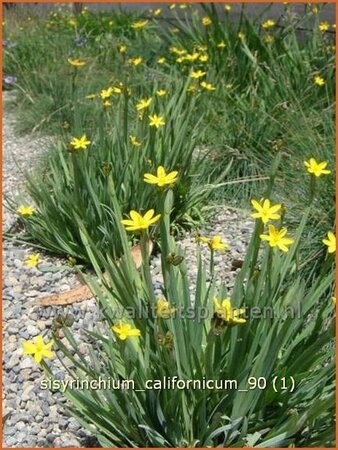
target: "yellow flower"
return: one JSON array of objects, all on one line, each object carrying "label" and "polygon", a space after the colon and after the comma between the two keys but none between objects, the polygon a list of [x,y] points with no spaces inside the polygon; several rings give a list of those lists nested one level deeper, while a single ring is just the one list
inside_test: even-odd
[{"label": "yellow flower", "polygon": [[246,323],[246,319],[239,317],[245,313],[245,308],[234,308],[232,307],[230,298],[228,298],[221,300],[214,298],[214,313],[221,319],[227,323],[227,325],[236,325]]},{"label": "yellow flower", "polygon": [[287,232],[287,228],[283,228],[280,230],[276,229],[273,225],[269,225],[268,228],[268,235],[261,234],[260,237],[263,240],[267,240],[271,248],[272,247],[277,247],[284,252],[286,252],[289,250],[287,246],[292,244],[294,241],[292,238],[286,237]]},{"label": "yellow flower", "polygon": [[193,62],[199,58],[199,53],[195,52],[192,54],[188,54],[184,57],[182,57],[182,61],[186,60],[189,61]]},{"label": "yellow flower", "polygon": [[318,75],[314,77],[314,83],[318,85],[318,86],[322,86],[326,83],[325,82],[324,78]]},{"label": "yellow flower", "polygon": [[152,101],[151,97],[146,99],[141,99],[136,105],[136,110],[139,111],[143,110],[144,109],[148,108]]},{"label": "yellow flower", "polygon": [[141,57],[134,57],[136,58],[131,58],[127,61],[131,64],[135,66],[137,66],[141,64],[143,62],[143,58]]},{"label": "yellow flower", "polygon": [[265,43],[269,44],[273,42],[274,41],[274,37],[272,35],[268,34],[267,34],[263,36],[263,39]]},{"label": "yellow flower", "polygon": [[328,163],[324,161],[319,163],[313,158],[309,158],[311,159],[309,161],[305,161],[304,164],[306,166],[307,170],[310,174],[314,174],[317,178],[318,177],[324,174],[330,174],[331,172],[330,170],[326,169],[326,167]]},{"label": "yellow flower", "polygon": [[197,86],[193,84],[189,85],[187,88],[187,92],[192,93],[193,93],[197,90]]},{"label": "yellow flower", "polygon": [[106,101],[102,101],[104,102],[102,103],[104,107],[109,107],[113,104],[108,100],[104,100]]},{"label": "yellow flower", "polygon": [[69,64],[70,64],[75,67],[81,67],[85,65],[87,63],[84,60],[68,58],[68,60]]},{"label": "yellow flower", "polygon": [[87,96],[86,94],[85,99],[89,99],[90,100],[95,98],[98,96],[95,94],[90,94],[88,95]]},{"label": "yellow flower", "polygon": [[198,70],[196,71],[192,71],[190,75],[192,77],[190,78],[198,79],[206,75],[206,72],[200,71],[202,70]]},{"label": "yellow flower", "polygon": [[144,180],[146,183],[159,185],[157,186],[162,187],[166,185],[171,185],[175,183],[177,181],[178,173],[177,171],[173,171],[168,173],[167,174],[163,166],[159,166],[157,170],[157,176],[154,175],[149,173],[144,174]]},{"label": "yellow flower", "polygon": [[330,24],[326,21],[324,21],[320,23],[319,26],[319,30],[323,32],[328,31],[330,27]]},{"label": "yellow flower", "polygon": [[121,83],[120,82],[120,86],[114,86],[111,88],[113,93],[120,94],[122,93],[123,84]]},{"label": "yellow flower", "polygon": [[139,20],[141,21],[133,22],[131,26],[131,27],[136,30],[138,29],[142,29],[147,26],[148,22],[148,20]]},{"label": "yellow flower", "polygon": [[269,29],[275,26],[276,24],[275,20],[269,19],[263,23],[262,24],[262,28],[265,29]]},{"label": "yellow flower", "polygon": [[156,309],[156,316],[162,318],[167,319],[174,315],[176,308],[172,307],[171,306],[169,302],[164,299],[159,299],[157,300]]},{"label": "yellow flower", "polygon": [[175,8],[176,8],[176,4],[172,4],[170,5],[169,6],[170,11],[171,10]]},{"label": "yellow flower", "polygon": [[164,89],[160,89],[156,91],[156,94],[161,97],[161,96],[165,96],[167,93],[168,92]]},{"label": "yellow flower", "polygon": [[54,342],[53,340],[48,343],[44,343],[43,336],[39,335],[39,336],[35,337],[33,343],[29,341],[25,341],[22,343],[23,347],[23,355],[32,355],[36,363],[39,365],[43,358],[52,359],[54,355],[51,349],[52,345],[53,347]]},{"label": "yellow flower", "polygon": [[226,243],[222,242],[222,238],[220,235],[216,235],[211,238],[204,237],[202,236],[198,237],[198,242],[207,244],[208,245],[210,250],[214,251],[218,250],[223,251],[228,249],[228,245]]},{"label": "yellow flower", "polygon": [[334,304],[335,306],[336,304],[336,297],[334,296],[332,296],[331,299]]},{"label": "yellow flower", "polygon": [[250,215],[254,218],[260,218],[265,225],[269,220],[276,220],[280,219],[280,215],[276,212],[281,209],[281,204],[272,205],[269,199],[264,199],[263,204],[259,203],[256,199],[251,201],[252,206],[258,211]]},{"label": "yellow flower", "polygon": [[170,47],[169,51],[172,53],[174,53],[178,55],[183,55],[187,53],[187,50],[176,48],[178,47]]},{"label": "yellow flower", "polygon": [[68,22],[69,25],[75,27],[77,24],[76,20],[70,19]]},{"label": "yellow flower", "polygon": [[117,49],[119,53],[125,53],[127,49],[127,46],[124,44],[118,44]]},{"label": "yellow flower", "polygon": [[36,210],[37,209],[32,206],[24,205],[20,205],[17,209],[17,213],[18,213],[23,216],[28,216],[33,215]]},{"label": "yellow flower", "polygon": [[205,55],[201,55],[199,58],[200,61],[203,62],[207,62],[209,58],[208,55],[204,54]]},{"label": "yellow flower", "polygon": [[207,51],[208,49],[208,47],[204,45],[198,45],[197,48],[198,51],[203,53]]},{"label": "yellow flower", "polygon": [[111,97],[112,93],[113,93],[113,89],[110,87],[107,89],[105,89],[101,90],[100,95],[101,99],[106,99],[110,97]]},{"label": "yellow flower", "polygon": [[118,325],[112,326],[112,331],[118,336],[120,340],[125,340],[129,337],[137,337],[141,334],[140,330],[136,328],[131,328],[133,327],[129,324],[119,322]]},{"label": "yellow flower", "polygon": [[121,223],[125,226],[127,231],[139,231],[146,230],[160,219],[161,215],[159,214],[154,217],[154,210],[152,209],[147,211],[144,216],[134,210],[130,211],[130,219],[122,220]]},{"label": "yellow flower", "polygon": [[166,58],[165,57],[161,57],[157,59],[157,63],[160,64],[164,64],[166,62]]},{"label": "yellow flower", "polygon": [[223,49],[227,46],[226,45],[224,41],[222,41],[217,44],[217,48]]},{"label": "yellow flower", "polygon": [[214,91],[216,88],[211,84],[204,81],[201,82],[201,87],[205,89],[206,90],[210,91]]},{"label": "yellow flower", "polygon": [[158,8],[153,11],[154,16],[157,16],[161,14],[161,8]]},{"label": "yellow flower", "polygon": [[239,33],[238,31],[238,38],[242,40],[244,39],[245,35],[241,30]]},{"label": "yellow flower", "polygon": [[151,116],[148,116],[150,120],[149,124],[150,126],[154,126],[158,129],[161,126],[165,125],[165,122],[162,116],[159,116],[155,114]]},{"label": "yellow flower", "polygon": [[78,138],[72,138],[70,145],[75,149],[85,149],[90,145],[91,141],[87,139],[86,135],[85,134]]},{"label": "yellow flower", "polygon": [[40,262],[40,253],[36,253],[29,256],[25,261],[25,265],[28,267],[36,267]]},{"label": "yellow flower", "polygon": [[188,6],[188,5],[184,3],[178,6],[180,7],[178,8],[182,9],[186,9]]},{"label": "yellow flower", "polygon": [[136,140],[138,139],[134,136],[130,135],[129,137],[131,145],[132,145],[136,147],[137,147],[141,146],[141,143]]},{"label": "yellow flower", "polygon": [[230,12],[232,8],[231,5],[225,5],[224,8],[226,12]]},{"label": "yellow flower", "polygon": [[211,21],[210,17],[206,16],[202,18],[201,23],[205,26],[210,26],[208,25],[212,24],[212,19]]},{"label": "yellow flower", "polygon": [[328,246],[328,252],[330,253],[334,253],[336,250],[336,238],[334,234],[330,231],[327,234],[327,239],[323,239],[322,242],[326,245]]}]

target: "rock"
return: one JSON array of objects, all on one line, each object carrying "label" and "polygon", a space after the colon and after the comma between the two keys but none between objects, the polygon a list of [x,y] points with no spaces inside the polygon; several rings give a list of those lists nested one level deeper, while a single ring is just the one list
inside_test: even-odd
[{"label": "rock", "polygon": [[9,368],[12,368],[16,366],[20,363],[20,358],[18,354],[13,354],[9,360],[7,364],[8,369]]},{"label": "rock", "polygon": [[80,426],[76,420],[75,418],[70,418],[68,422],[68,430],[74,432],[76,432],[80,427]]},{"label": "rock", "polygon": [[25,386],[21,395],[21,399],[23,402],[27,402],[29,400],[34,396],[32,392],[34,388],[34,385],[30,384],[29,384]]},{"label": "rock", "polygon": [[20,369],[26,369],[34,367],[35,364],[32,358],[30,357],[25,357],[20,363]]},{"label": "rock", "polygon": [[39,329],[34,326],[30,324],[28,326],[27,324],[26,331],[27,331],[29,335],[33,337],[38,335],[39,333],[40,335],[39,330]]},{"label": "rock", "polygon": [[39,297],[40,292],[36,290],[32,290],[25,293],[26,296],[31,298],[32,297]]},{"label": "rock", "polygon": [[39,319],[36,323],[36,325],[38,329],[38,330],[42,331],[46,329],[46,326],[44,321],[40,320]]},{"label": "rock", "polygon": [[19,332],[19,328],[15,326],[9,326],[6,331],[9,333],[7,334],[12,334],[17,335]]}]

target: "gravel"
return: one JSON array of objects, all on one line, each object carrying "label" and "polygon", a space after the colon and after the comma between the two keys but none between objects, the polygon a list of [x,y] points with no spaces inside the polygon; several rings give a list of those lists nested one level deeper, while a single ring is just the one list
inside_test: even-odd
[{"label": "gravel", "polygon": [[[3,447],[86,447],[91,437],[77,422],[74,418],[68,416],[62,407],[64,401],[60,393],[53,393],[41,389],[42,373],[31,358],[22,356],[21,343],[24,339],[29,339],[39,334],[46,335],[51,327],[53,318],[60,314],[72,314],[75,319],[72,331],[81,342],[81,329],[96,323],[100,320],[100,313],[94,298],[64,307],[56,306],[35,308],[33,304],[37,298],[71,289],[80,285],[79,280],[62,259],[46,254],[41,254],[43,272],[35,268],[26,268],[23,261],[34,250],[27,246],[6,241],[3,244],[3,416],[5,420],[3,431]],[[17,137],[13,130],[15,116],[8,106],[12,103],[13,93],[4,92],[5,111],[3,117],[3,194],[14,197],[22,191],[23,177],[15,161],[26,169],[32,168],[45,152],[47,138]],[[229,250],[223,254],[217,254],[215,258],[215,269],[218,279],[231,289],[237,272],[232,266],[233,261],[242,258],[249,240],[253,224],[246,213],[219,205],[214,211],[201,233],[207,235],[220,234],[229,245]],[[196,263],[196,244],[195,237],[192,232],[181,239],[180,244],[186,253],[185,257],[192,285],[197,274]],[[162,279],[160,273],[160,257],[153,257],[151,263],[154,282],[159,294]],[[16,217],[4,209],[3,222],[3,231],[7,230],[15,224]],[[53,364],[58,372],[57,376],[62,379],[65,375],[62,368],[56,360]],[[209,256],[208,248],[203,245],[202,250],[207,265]],[[60,270],[55,271],[56,265]]]}]

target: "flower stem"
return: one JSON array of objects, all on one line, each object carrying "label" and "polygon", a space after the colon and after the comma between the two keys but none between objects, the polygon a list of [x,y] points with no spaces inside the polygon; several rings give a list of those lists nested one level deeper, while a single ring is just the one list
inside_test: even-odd
[{"label": "flower stem", "polygon": [[164,286],[168,287],[170,270],[170,265],[167,260],[167,256],[168,256],[171,250],[170,239],[170,216],[173,203],[173,194],[172,190],[168,190],[167,192],[162,194],[161,211],[161,221],[160,225],[161,243],[161,258],[162,270],[164,282]]},{"label": "flower stem", "polygon": [[142,261],[142,270],[143,276],[147,286],[150,301],[155,304],[156,298],[152,281],[150,269],[149,252],[149,236],[147,232],[146,232],[141,235],[140,245],[141,249]]},{"label": "flower stem", "polygon": [[210,254],[210,270],[211,280],[213,280],[214,276],[214,250],[211,249]]},{"label": "flower stem", "polygon": [[310,181],[310,203],[312,203],[315,197],[316,191],[316,179],[315,175],[311,174]]}]

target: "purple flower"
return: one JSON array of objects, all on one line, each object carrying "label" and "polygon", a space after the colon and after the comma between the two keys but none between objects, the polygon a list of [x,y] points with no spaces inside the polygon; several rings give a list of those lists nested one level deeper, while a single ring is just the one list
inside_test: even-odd
[{"label": "purple flower", "polygon": [[12,85],[16,83],[17,82],[17,78],[16,76],[12,76],[8,75],[3,78],[3,82],[8,85]]},{"label": "purple flower", "polygon": [[2,46],[5,47],[12,48],[17,46],[17,42],[13,42],[9,40],[2,40]]},{"label": "purple flower", "polygon": [[74,41],[77,46],[81,47],[85,45],[87,41],[85,38],[83,38],[79,37],[74,40]]}]

